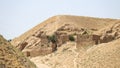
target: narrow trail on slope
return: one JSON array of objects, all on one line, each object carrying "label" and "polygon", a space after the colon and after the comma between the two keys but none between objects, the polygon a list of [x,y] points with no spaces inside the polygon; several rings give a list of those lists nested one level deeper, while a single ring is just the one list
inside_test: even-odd
[{"label": "narrow trail on slope", "polygon": [[[73,61],[74,62],[74,68],[80,68],[78,67],[78,62],[77,62],[78,61],[78,58],[82,57],[83,54],[85,53],[85,49],[81,47],[81,49],[78,51],[75,45],[75,48],[72,50],[75,53],[75,57]],[[75,44],[76,45],[76,44]]]}]

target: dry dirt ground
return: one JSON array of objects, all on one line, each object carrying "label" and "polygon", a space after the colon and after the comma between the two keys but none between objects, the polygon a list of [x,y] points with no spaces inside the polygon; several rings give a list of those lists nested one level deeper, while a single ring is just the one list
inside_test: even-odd
[{"label": "dry dirt ground", "polygon": [[75,43],[71,42],[67,42],[69,43],[65,44],[58,49],[59,50],[54,53],[44,56],[40,56],[32,58],[30,58],[32,62],[33,61],[38,67],[39,68],[43,68],[41,67],[48,68],[119,68],[120,66],[120,61],[119,63],[120,59],[120,39],[118,39],[118,40],[107,43],[99,44],[100,45],[95,45],[89,49],[85,51],[84,49],[81,49],[81,51],[77,52],[75,45]]}]

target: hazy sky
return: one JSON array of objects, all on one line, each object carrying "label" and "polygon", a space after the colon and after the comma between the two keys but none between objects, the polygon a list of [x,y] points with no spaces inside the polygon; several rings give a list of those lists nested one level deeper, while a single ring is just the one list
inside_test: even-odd
[{"label": "hazy sky", "polygon": [[110,18],[120,18],[120,0],[0,0],[0,34],[1,34],[7,39],[11,39],[20,35],[36,25],[50,17],[56,15],[60,15],[64,14],[71,15],[88,16]]}]

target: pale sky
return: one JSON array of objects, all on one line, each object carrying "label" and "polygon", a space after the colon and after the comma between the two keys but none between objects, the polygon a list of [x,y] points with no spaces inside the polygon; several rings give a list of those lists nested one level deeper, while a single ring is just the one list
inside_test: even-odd
[{"label": "pale sky", "polygon": [[86,16],[96,17],[109,18],[116,18],[120,19],[120,0],[0,0],[0,34],[1,34],[7,39],[12,39],[19,36],[20,35],[36,25],[43,21],[52,16],[59,15],[63,15],[61,14],[68,15]]}]

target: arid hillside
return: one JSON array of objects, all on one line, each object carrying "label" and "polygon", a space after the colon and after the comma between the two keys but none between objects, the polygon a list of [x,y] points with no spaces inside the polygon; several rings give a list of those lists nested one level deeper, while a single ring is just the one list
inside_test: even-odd
[{"label": "arid hillside", "polygon": [[119,59],[120,55],[120,42],[119,44],[120,38],[120,21],[119,19],[97,18],[89,17],[77,16],[63,15],[60,15],[49,18],[48,20],[47,20],[39,24],[33,28],[26,32],[20,36],[12,40],[11,43],[13,45],[18,49],[23,52],[25,56],[29,57],[30,60],[34,62],[37,66],[39,68],[119,68],[120,62],[119,64],[120,58]]},{"label": "arid hillside", "polygon": [[[88,17],[76,16],[60,15],[58,16],[56,16],[52,17],[36,26],[30,30],[18,37],[12,40],[11,43],[13,45],[22,51],[26,56],[30,56],[34,57],[32,56],[45,55],[53,52],[58,49],[56,48],[67,42],[72,41],[76,41],[80,39],[76,38],[80,35],[79,34],[95,35],[99,35],[100,39],[99,40],[97,38],[97,41],[95,38],[95,43],[99,43],[99,41],[100,40],[100,43],[104,43],[102,42],[106,40],[109,41],[113,40],[114,39],[110,36],[112,35],[105,35],[107,34],[103,33],[105,29],[110,28],[114,27],[118,24],[119,26],[120,20],[114,19],[108,19],[96,18]],[[113,30],[110,34],[112,33],[117,34],[116,30]],[[111,37],[111,40],[107,40],[108,39],[110,39]],[[106,37],[107,36],[107,39]],[[79,44],[79,41],[78,42]],[[94,42],[93,43],[94,45]]]},{"label": "arid hillside", "polygon": [[8,42],[7,43],[7,39],[6,41],[0,34],[0,68],[36,68],[35,64],[32,62],[27,58],[18,50],[14,47]]},{"label": "arid hillside", "polygon": [[31,58],[31,62],[32,60],[39,68],[43,68],[41,67],[43,66],[47,68],[119,68],[120,66],[120,61],[119,63],[120,59],[120,39],[107,43],[99,44],[100,45],[95,45],[89,49],[85,51],[84,49],[82,50],[81,48],[81,51],[77,52],[77,50],[75,46],[75,43],[71,42],[69,42],[66,44],[65,44],[62,46],[55,52],[51,54],[49,54],[45,56],[39,56]]},{"label": "arid hillside", "polygon": [[79,68],[119,68],[120,66],[120,61],[119,63],[120,59],[120,39],[113,41],[108,43],[100,44],[91,48],[86,51],[84,55],[80,58],[79,58],[78,62],[79,60],[78,64]]},{"label": "arid hillside", "polygon": [[23,34],[21,36],[17,37],[14,39],[13,39],[11,43],[14,45],[17,45],[22,41],[33,34],[39,30],[44,31],[45,31],[47,35],[52,34],[58,29],[66,24],[70,24],[75,27],[78,28],[83,28],[95,30],[99,30],[106,27],[110,26],[118,22],[120,22],[120,20],[113,19],[109,19],[97,18],[89,17],[77,16],[63,15],[60,15],[52,17],[41,23],[36,26]]}]

